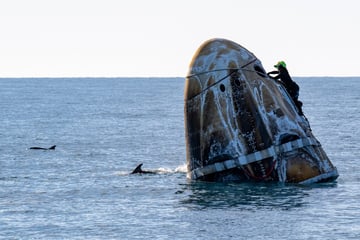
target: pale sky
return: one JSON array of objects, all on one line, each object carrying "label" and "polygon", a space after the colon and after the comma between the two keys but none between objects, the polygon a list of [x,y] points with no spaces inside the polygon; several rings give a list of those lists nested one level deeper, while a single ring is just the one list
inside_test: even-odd
[{"label": "pale sky", "polygon": [[0,0],[0,77],[185,77],[192,57],[198,47],[205,41],[211,38],[225,38],[239,43],[257,56],[267,71],[273,70],[273,64],[284,59],[292,76],[360,76],[360,1],[356,0],[220,0],[61,0]]}]

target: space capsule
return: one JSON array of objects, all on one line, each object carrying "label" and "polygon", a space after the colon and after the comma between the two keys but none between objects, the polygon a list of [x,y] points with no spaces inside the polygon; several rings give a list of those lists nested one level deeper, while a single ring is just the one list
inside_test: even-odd
[{"label": "space capsule", "polygon": [[306,118],[298,113],[298,109],[282,84],[268,77],[259,59],[252,53],[240,45],[232,41],[224,39],[211,39],[202,44],[193,56],[185,82],[184,97],[185,129],[187,168],[187,177],[193,180],[214,181],[226,182],[231,181],[241,182],[246,181],[275,181],[307,184],[317,182],[332,181],[338,177],[338,173],[324,151],[320,143],[313,134]]}]

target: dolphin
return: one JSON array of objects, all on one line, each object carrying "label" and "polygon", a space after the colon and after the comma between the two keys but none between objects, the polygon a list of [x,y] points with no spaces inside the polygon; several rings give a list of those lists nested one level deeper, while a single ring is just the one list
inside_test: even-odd
[{"label": "dolphin", "polygon": [[56,146],[57,145],[54,145],[48,148],[38,147],[31,147],[28,149],[35,150],[55,150]]},{"label": "dolphin", "polygon": [[143,163],[139,164],[131,173],[132,174],[156,174],[156,172],[154,171],[146,171],[141,169],[143,168],[141,168],[143,164]]}]

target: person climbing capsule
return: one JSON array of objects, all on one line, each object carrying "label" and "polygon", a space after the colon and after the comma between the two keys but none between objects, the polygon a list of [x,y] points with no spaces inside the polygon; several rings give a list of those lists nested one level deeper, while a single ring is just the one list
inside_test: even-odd
[{"label": "person climbing capsule", "polygon": [[[302,109],[302,102],[298,100],[299,95],[299,91],[300,89],[298,85],[295,81],[293,81],[286,67],[286,63],[283,61],[279,61],[274,67],[278,69],[267,73],[268,76],[273,79],[281,82],[284,86],[286,90],[289,94],[298,109],[298,111],[300,115],[304,115]],[[278,75],[273,76],[271,75],[276,74]]]}]

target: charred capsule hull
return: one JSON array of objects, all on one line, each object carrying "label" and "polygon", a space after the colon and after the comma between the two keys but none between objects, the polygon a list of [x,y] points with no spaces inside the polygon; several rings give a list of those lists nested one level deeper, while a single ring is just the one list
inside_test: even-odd
[{"label": "charred capsule hull", "polygon": [[328,158],[317,140],[313,135],[306,119],[298,114],[298,110],[282,85],[267,77],[260,61],[250,52],[238,44],[224,39],[213,39],[204,43],[195,54],[190,65],[189,73],[185,81],[185,128],[187,159],[188,178],[195,180],[214,181],[242,181],[253,180],[309,183],[336,179],[338,175],[337,171]]}]

